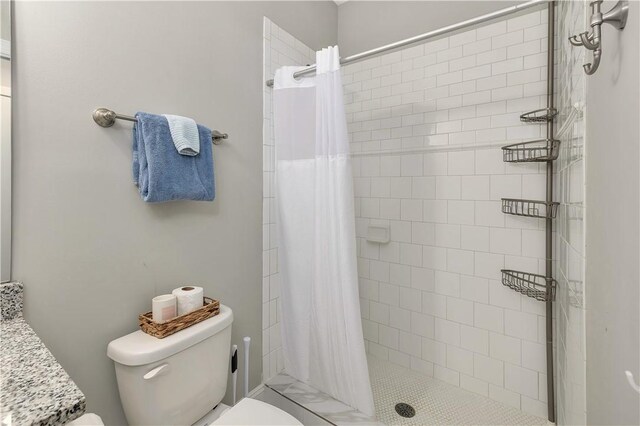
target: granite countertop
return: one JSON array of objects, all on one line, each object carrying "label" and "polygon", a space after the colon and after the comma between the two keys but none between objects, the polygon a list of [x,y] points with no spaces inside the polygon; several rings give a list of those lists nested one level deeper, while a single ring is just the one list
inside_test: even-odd
[{"label": "granite countertop", "polygon": [[[84,395],[32,329],[22,317],[21,311],[22,301],[22,284],[7,293],[5,286],[19,283],[1,284],[2,319],[0,325],[0,420],[11,425],[61,425],[82,415],[86,409],[86,401]],[[15,303],[19,303],[21,309],[4,309]],[[6,294],[11,294],[11,300],[6,298]]]}]

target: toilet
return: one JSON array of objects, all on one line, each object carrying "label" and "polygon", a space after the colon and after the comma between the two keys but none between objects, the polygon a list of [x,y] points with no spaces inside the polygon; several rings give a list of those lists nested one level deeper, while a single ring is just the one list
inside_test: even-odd
[{"label": "toilet", "polygon": [[125,415],[130,425],[281,425],[302,425],[297,419],[276,407],[254,399],[246,398],[231,408],[221,403],[226,391],[230,367],[230,346],[233,315],[231,308],[220,304],[220,314],[159,340],[139,330],[110,342],[106,353],[114,362],[119,393]]}]

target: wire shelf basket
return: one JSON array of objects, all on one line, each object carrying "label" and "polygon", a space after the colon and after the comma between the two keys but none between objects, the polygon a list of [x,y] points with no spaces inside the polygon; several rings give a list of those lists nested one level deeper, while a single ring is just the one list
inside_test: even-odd
[{"label": "wire shelf basket", "polygon": [[541,275],[512,270],[502,269],[502,284],[520,293],[537,300],[546,302],[555,300],[556,286],[556,280],[552,278]]},{"label": "wire shelf basket", "polygon": [[538,140],[512,144],[502,147],[503,153],[503,162],[546,162],[555,160],[558,158],[559,152],[560,141],[555,139],[542,139]]},{"label": "wire shelf basket", "polygon": [[506,214],[521,216],[541,218],[548,219],[552,219],[556,217],[559,204],[558,202],[550,202],[534,200],[502,198],[502,212]]},{"label": "wire shelf basket", "polygon": [[520,121],[527,123],[543,123],[548,122],[554,119],[558,113],[558,110],[554,108],[544,108],[531,111],[520,115]]}]

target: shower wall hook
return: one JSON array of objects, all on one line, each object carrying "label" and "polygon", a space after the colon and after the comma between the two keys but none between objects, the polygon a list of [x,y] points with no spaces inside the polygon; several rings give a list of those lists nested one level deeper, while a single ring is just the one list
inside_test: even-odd
[{"label": "shower wall hook", "polygon": [[626,24],[628,14],[629,4],[628,0],[619,0],[612,9],[603,14],[600,9],[603,0],[596,0],[589,3],[592,11],[590,24],[591,30],[569,37],[570,43],[575,46],[583,46],[587,49],[593,51],[593,59],[592,63],[583,64],[583,67],[587,75],[591,75],[595,73],[599,66],[602,54],[601,39],[601,24],[608,23],[618,30],[622,30]]}]

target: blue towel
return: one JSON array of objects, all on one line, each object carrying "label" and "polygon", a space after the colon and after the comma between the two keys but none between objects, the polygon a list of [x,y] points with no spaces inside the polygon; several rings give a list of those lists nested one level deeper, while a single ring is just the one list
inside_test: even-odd
[{"label": "blue towel", "polygon": [[215,197],[215,190],[211,130],[198,124],[200,143],[200,153],[196,156],[185,156],[178,153],[173,143],[167,120],[164,116],[140,112],[136,114],[137,122],[133,128],[133,172],[134,182],[138,187],[142,199],[147,202],[162,202],[176,200],[189,200],[212,201]]}]

